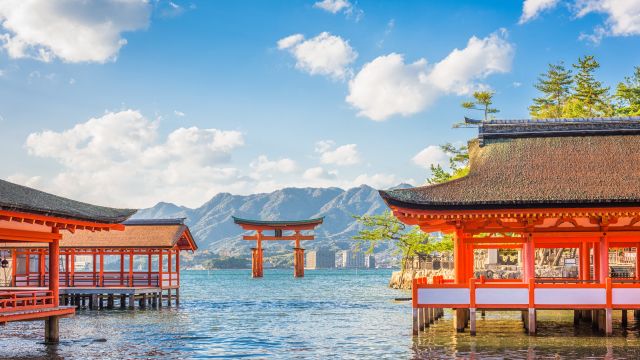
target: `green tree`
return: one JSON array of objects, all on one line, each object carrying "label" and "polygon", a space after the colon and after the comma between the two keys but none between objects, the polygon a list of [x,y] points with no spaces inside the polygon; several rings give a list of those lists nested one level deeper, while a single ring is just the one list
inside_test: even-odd
[{"label": "green tree", "polygon": [[488,120],[490,114],[494,114],[499,112],[498,108],[492,108],[494,92],[492,91],[477,91],[472,94],[474,101],[467,101],[462,103],[461,106],[466,109],[477,110],[482,111],[484,115],[484,120]]},{"label": "green tree", "polygon": [[589,55],[578,59],[578,63],[573,65],[577,72],[574,77],[574,93],[566,103],[563,112],[563,116],[568,118],[583,117],[611,116],[614,111],[609,94],[609,87],[604,87],[601,82],[595,79],[594,73],[600,66],[593,56]]},{"label": "green tree", "polygon": [[564,105],[571,95],[571,88],[573,84],[573,78],[570,69],[566,69],[563,62],[556,64],[550,64],[546,73],[540,74],[538,82],[533,86],[542,93],[542,96],[533,99],[533,104],[529,108],[531,117],[536,118],[562,118]]},{"label": "green tree", "polygon": [[401,268],[404,273],[406,267],[407,261],[417,254],[427,254],[437,251],[450,251],[454,248],[452,238],[447,236],[441,240],[436,240],[436,238],[420,230],[419,226],[408,226],[396,218],[390,211],[387,211],[379,215],[370,215],[354,216],[363,227],[353,239],[358,241],[358,248],[363,244],[368,244],[367,253],[373,253],[376,246],[382,243],[390,242],[395,245],[397,253],[401,255]]},{"label": "green tree", "polygon": [[427,180],[427,184],[434,184],[441,183],[466,176],[469,172],[469,155],[467,146],[462,146],[458,148],[449,143],[440,146],[443,152],[450,156],[449,161],[449,171],[443,169],[441,165],[430,164],[431,172],[431,176]]},{"label": "green tree", "polygon": [[623,116],[640,116],[640,66],[634,67],[634,74],[630,77],[625,77],[625,81],[618,84],[614,97],[618,100],[618,105],[615,114]]}]

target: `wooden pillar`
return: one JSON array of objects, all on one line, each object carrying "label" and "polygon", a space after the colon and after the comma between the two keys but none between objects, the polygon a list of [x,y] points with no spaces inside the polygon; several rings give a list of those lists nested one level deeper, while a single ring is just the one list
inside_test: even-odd
[{"label": "wooden pillar", "polygon": [[98,295],[96,294],[92,294],[90,298],[90,309],[93,310],[97,310],[98,308]]},{"label": "wooden pillar", "polygon": [[122,249],[120,249],[120,286],[124,286],[124,254],[122,251]]},{"label": "wooden pillar", "polygon": [[[163,271],[164,273],[163,264],[163,252],[161,249],[159,253],[158,268],[158,282],[157,286],[160,288],[163,288],[163,276],[164,278]],[[151,278],[151,267],[149,267],[149,278]]]},{"label": "wooden pillar", "polygon": [[624,308],[621,312],[621,323],[622,327],[626,328],[628,324],[628,319],[627,310],[625,309]]},{"label": "wooden pillar", "polygon": [[[53,239],[49,244],[49,289],[52,293],[53,299],[53,306],[58,308],[59,304],[59,239]],[[57,318],[50,322],[55,323],[56,333],[54,334],[57,338],[57,322],[58,322]],[[52,229],[52,233],[58,234],[59,232],[58,228],[54,227]]]},{"label": "wooden pillar", "polygon": [[73,287],[75,282],[75,251],[74,249],[70,249],[70,263],[67,265],[70,279],[69,280],[69,284],[72,288]]},{"label": "wooden pillar", "polygon": [[169,306],[169,308],[172,304],[172,289],[168,288],[170,289],[167,289],[167,306]]},{"label": "wooden pillar", "polygon": [[134,265],[134,258],[133,249],[130,249],[129,256],[129,287],[133,287],[134,285],[133,271]]},{"label": "wooden pillar", "polygon": [[104,287],[104,254],[103,249],[99,249],[99,258],[100,262],[99,275],[99,285],[100,287]]},{"label": "wooden pillar", "polygon": [[294,277],[304,277],[304,249],[302,248],[298,247],[294,248]]},{"label": "wooden pillar", "polygon": [[609,276],[609,244],[607,235],[605,233],[601,236],[599,245],[600,249],[600,276],[599,280],[601,284],[606,283],[606,280]]},{"label": "wooden pillar", "polygon": [[113,309],[114,307],[114,296],[113,294],[109,294],[107,298],[107,308],[109,309]]},{"label": "wooden pillar", "polygon": [[93,268],[93,272],[92,277],[93,286],[96,287],[97,285],[97,280],[96,276],[97,272],[97,259],[95,251],[95,249],[90,250],[92,251],[93,265],[92,263]]},{"label": "wooden pillar", "polygon": [[636,255],[635,274],[635,278],[636,280],[640,280],[640,243],[637,243],[636,246]]},{"label": "wooden pillar", "polygon": [[580,322],[580,316],[581,314],[579,310],[575,310],[573,311],[574,315],[574,326],[578,326]]},{"label": "wooden pillar", "polygon": [[595,280],[599,280],[600,278],[600,247],[598,243],[592,243],[593,247],[593,251],[594,253],[593,257],[594,275],[593,279]]},{"label": "wooden pillar", "polygon": [[120,308],[123,309],[126,307],[126,296],[125,294],[121,294],[120,297]]},{"label": "wooden pillar", "polygon": [[11,252],[12,260],[12,273],[11,286],[15,287],[16,285],[16,281],[17,261],[17,253],[16,255],[17,250],[15,249],[14,248]]},{"label": "wooden pillar", "polygon": [[605,323],[604,325],[605,335],[609,336],[613,334],[612,323],[612,280],[609,276],[606,279],[606,308],[604,312],[605,313],[604,318]]},{"label": "wooden pillar", "polygon": [[528,331],[529,335],[535,335],[536,333],[536,309],[534,308],[529,308],[528,311]]},{"label": "wooden pillar", "polygon": [[38,251],[39,261],[39,286],[44,288],[45,284],[45,254],[44,250],[40,250]]},{"label": "wooden pillar", "polygon": [[465,261],[464,256],[463,232],[462,228],[456,228],[454,236],[454,256],[455,284],[465,284],[467,280],[465,279],[464,266]]},{"label": "wooden pillar", "polygon": [[418,320],[417,318],[418,324],[418,329],[419,331],[423,331],[424,329],[424,308],[419,308],[417,309],[418,313]]},{"label": "wooden pillar", "polygon": [[134,294],[130,294],[129,297],[128,302],[128,308],[130,309],[134,309],[135,307],[135,296]]},{"label": "wooden pillar", "polygon": [[586,264],[588,257],[588,246],[586,241],[582,240],[580,244],[579,253],[579,279],[582,280],[588,280],[587,266]]},{"label": "wooden pillar", "polygon": [[168,274],[169,282],[168,280],[168,284],[170,288],[172,285],[172,250],[169,250],[167,253],[168,272]]},{"label": "wooden pillar", "polygon": [[469,309],[470,325],[470,334],[471,336],[475,336],[476,334],[476,310],[475,308],[471,308]]},{"label": "wooden pillar", "polygon": [[413,324],[412,328],[412,332],[414,336],[420,335],[419,334],[419,329],[418,312],[418,308],[414,307],[412,309],[412,320],[413,318],[412,324]]},{"label": "wooden pillar", "polygon": [[457,332],[464,332],[464,330],[466,323],[466,319],[467,309],[462,308],[464,309],[455,309],[455,318],[456,316],[455,327]]},{"label": "wooden pillar", "polygon": [[[178,288],[180,285],[180,251],[179,248],[176,252],[175,260],[176,262],[176,266],[177,284]],[[176,304],[178,304],[178,296],[176,299]]]},{"label": "wooden pillar", "polygon": [[476,335],[476,282],[474,278],[470,278],[469,281],[470,305],[469,310],[470,332],[471,337]]},{"label": "wooden pillar", "polygon": [[49,316],[45,321],[45,343],[54,344],[59,342],[59,316]]},{"label": "wooden pillar", "polygon": [[259,278],[263,277],[263,260],[262,237],[262,233],[260,230],[256,230],[256,248],[252,248],[252,277]]}]

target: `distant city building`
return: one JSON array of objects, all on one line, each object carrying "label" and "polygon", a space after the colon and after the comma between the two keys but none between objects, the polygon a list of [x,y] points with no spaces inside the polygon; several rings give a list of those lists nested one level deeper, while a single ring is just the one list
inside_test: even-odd
[{"label": "distant city building", "polygon": [[322,248],[316,251],[308,251],[306,255],[306,265],[305,263],[307,269],[312,269],[335,268],[336,266],[336,252],[326,249]]},{"label": "distant city building", "polygon": [[365,266],[370,269],[375,269],[376,267],[376,263],[375,258],[373,254],[371,254],[366,256],[365,257]]},{"label": "distant city building", "polygon": [[356,252],[348,250],[342,251],[342,263],[344,268],[365,268],[365,257],[364,253],[360,251]]}]

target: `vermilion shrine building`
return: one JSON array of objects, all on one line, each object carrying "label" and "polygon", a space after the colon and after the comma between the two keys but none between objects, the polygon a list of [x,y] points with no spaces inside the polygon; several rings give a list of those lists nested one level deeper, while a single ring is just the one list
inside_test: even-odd
[{"label": "vermilion shrine building", "polygon": [[[60,241],[61,268],[59,278],[61,299],[64,303],[82,306],[88,300],[90,308],[104,307],[103,300],[107,301],[106,308],[113,308],[115,299],[119,301],[120,307],[134,308],[136,299],[142,309],[148,305],[153,307],[162,306],[163,298],[170,307],[172,300],[179,301],[180,273],[180,251],[195,251],[197,246],[189,229],[184,223],[184,219],[164,219],[142,220],[135,219],[124,222],[124,230],[117,232],[81,232],[64,234]],[[15,287],[41,287],[48,285],[49,273],[45,260],[49,250],[38,243],[15,243],[0,243],[0,249],[11,249],[11,285]]]},{"label": "vermilion shrine building", "polygon": [[[252,277],[257,278],[263,277],[263,250],[262,241],[272,241],[277,240],[294,241],[294,277],[304,277],[304,250],[301,246],[300,240],[314,240],[314,234],[302,233],[313,230],[322,223],[324,218],[320,218],[304,220],[284,221],[274,221],[250,220],[233,217],[235,223],[242,227],[246,231],[254,231],[254,235],[244,235],[242,240],[247,240],[256,241],[256,247],[252,249]],[[273,235],[264,234],[265,231],[273,231]],[[290,234],[283,234],[286,230]]]},{"label": "vermilion shrine building", "polygon": [[[1,180],[0,181],[0,243],[35,243],[46,247],[49,254],[53,254],[40,260],[50,269],[50,278],[45,287],[34,289],[15,287],[0,288],[0,323],[15,321],[45,320],[45,342],[59,342],[59,317],[74,315],[75,307],[61,306],[59,300],[59,262],[60,242],[64,233],[96,232],[124,230],[124,226],[119,224],[133,214],[136,210],[107,208],[74,201]],[[2,261],[2,266],[8,266],[8,261]]]},{"label": "vermilion shrine building", "polygon": [[[612,310],[621,310],[624,324],[627,309],[640,309],[640,263],[636,262],[634,278],[623,279],[610,277],[609,251],[618,248],[640,248],[640,118],[588,119],[510,120],[466,121],[478,125],[479,137],[469,143],[470,171],[467,176],[444,183],[408,189],[381,191],[381,195],[396,217],[407,224],[420,226],[423,231],[454,234],[455,277],[451,279],[415,279],[413,289],[414,333],[427,326],[443,308],[456,308],[457,327],[460,332],[469,324],[471,333],[475,334],[475,309],[522,310],[528,332],[536,333],[536,309],[574,309],[575,321],[592,319],[607,335],[612,333]],[[516,249],[521,252],[523,273],[520,280],[497,280],[478,278],[473,268],[474,249]],[[545,279],[536,276],[535,251],[541,248],[578,248],[580,270],[578,279],[559,278]]]}]

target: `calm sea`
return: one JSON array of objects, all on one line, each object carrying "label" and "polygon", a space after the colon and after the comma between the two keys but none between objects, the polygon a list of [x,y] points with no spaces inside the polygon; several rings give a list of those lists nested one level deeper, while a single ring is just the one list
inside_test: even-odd
[{"label": "calm sea", "polygon": [[187,271],[182,273],[181,305],[177,309],[122,311],[94,311],[80,310],[75,317],[61,320],[61,343],[55,347],[42,344],[43,327],[41,322],[13,323],[0,327],[0,358],[118,359],[141,358],[183,359],[187,358],[382,359],[432,358],[489,359],[587,358],[640,359],[640,330],[631,316],[628,331],[621,330],[618,313],[614,326],[617,332],[610,338],[593,335],[588,324],[574,330],[571,313],[541,312],[538,323],[539,336],[525,336],[518,315],[514,313],[488,313],[486,319],[478,321],[478,336],[472,338],[467,334],[455,334],[449,313],[420,337],[411,337],[410,302],[394,302],[394,298],[409,295],[404,292],[386,288],[391,271],[307,271],[305,279],[292,279],[292,270],[266,270],[264,279],[252,280],[248,271],[223,271]]}]

